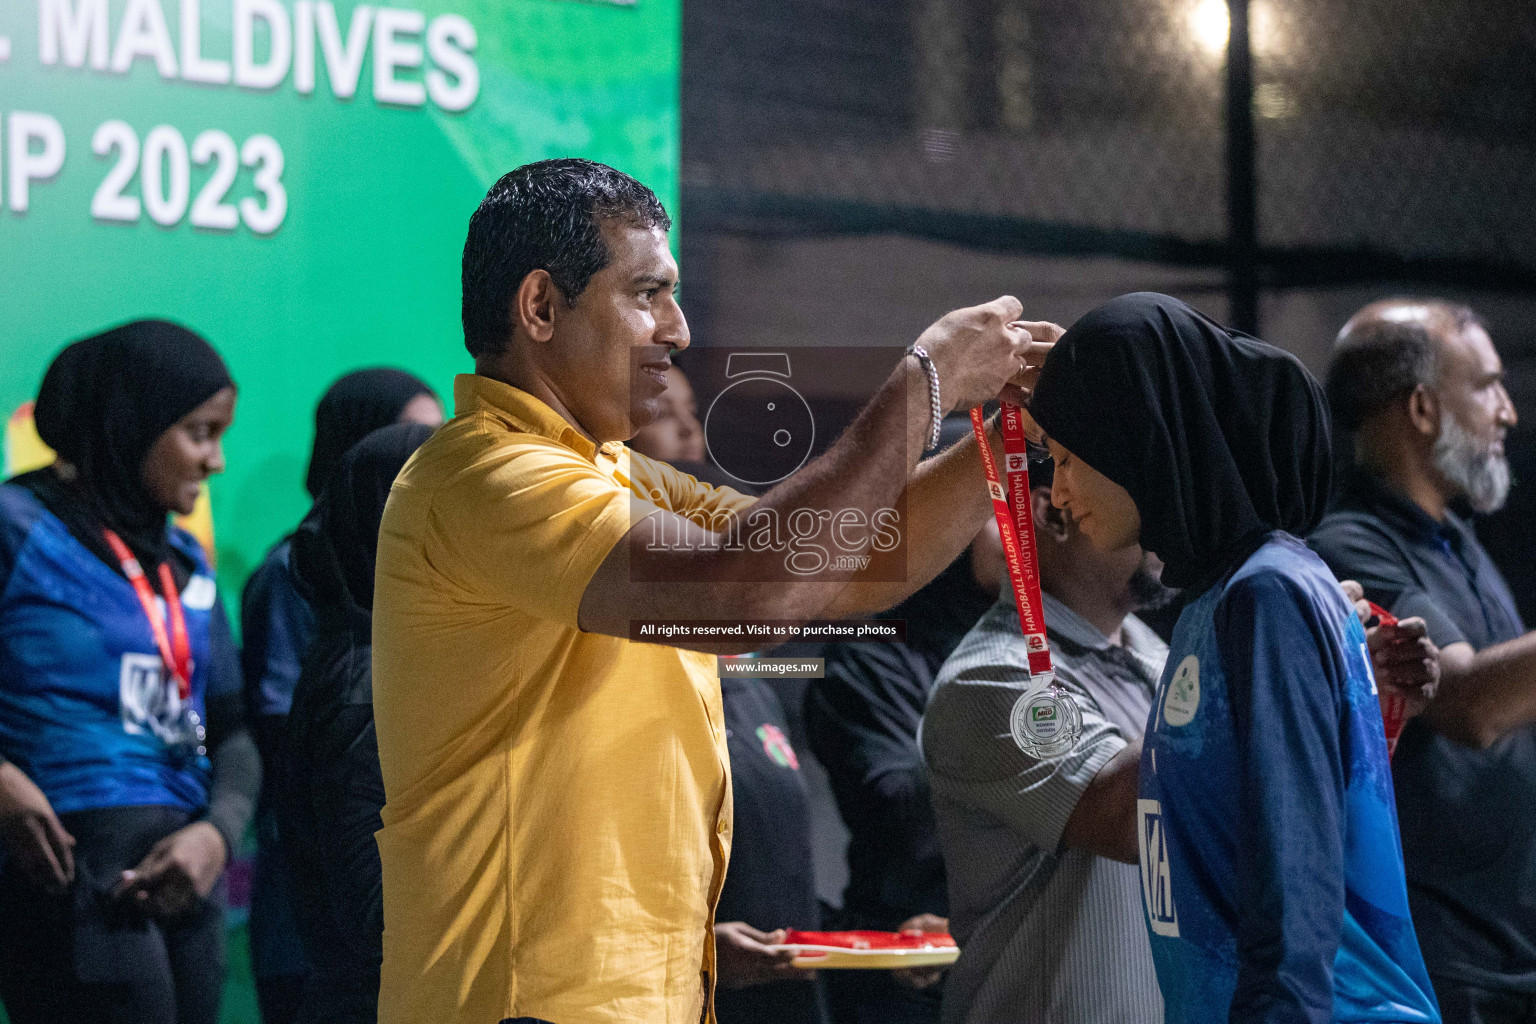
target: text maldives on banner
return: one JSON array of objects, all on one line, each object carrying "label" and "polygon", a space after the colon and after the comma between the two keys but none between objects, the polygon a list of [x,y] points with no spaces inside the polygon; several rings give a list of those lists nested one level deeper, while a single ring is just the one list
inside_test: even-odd
[{"label": "text maldives on banner", "polygon": [[675,213],[677,193],[680,0],[584,3],[573,0],[402,0],[391,6],[327,0],[9,0],[0,6],[0,415],[8,418],[34,396],[47,362],[66,342],[138,316],[177,319],[208,337],[228,360],[242,392],[237,422],[227,444],[228,471],[212,488],[222,578],[235,584],[306,508],[302,482],[316,399],[331,379],[361,365],[395,364],[423,375],[450,401],[451,376],[469,366],[459,331],[459,261],[467,219],[491,181],[521,162],[556,156],[583,156],[613,164],[647,182]]}]

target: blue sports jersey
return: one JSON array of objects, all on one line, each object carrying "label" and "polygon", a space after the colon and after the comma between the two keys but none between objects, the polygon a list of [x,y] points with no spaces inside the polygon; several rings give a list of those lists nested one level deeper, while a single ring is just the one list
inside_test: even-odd
[{"label": "blue sports jersey", "polygon": [[[0,484],[0,755],[14,762],[43,792],[57,813],[130,805],[164,805],[198,813],[207,805],[210,770],[208,758],[171,745],[182,704],[175,681],[164,669],[149,623],[129,581],[88,549],[26,487]],[[181,595],[193,658],[190,705],[203,718],[207,697],[240,692],[238,663],[216,586],[197,541],[184,531],[172,529],[171,540],[196,566]]]},{"label": "blue sports jersey", "polygon": [[1348,600],[1322,561],[1295,538],[1277,531],[1228,579],[1212,587],[1182,612],[1144,739],[1138,810],[1144,907],[1169,1024],[1231,1022],[1439,1022],[1439,1013],[1410,919],[1389,764],[1366,638]]}]

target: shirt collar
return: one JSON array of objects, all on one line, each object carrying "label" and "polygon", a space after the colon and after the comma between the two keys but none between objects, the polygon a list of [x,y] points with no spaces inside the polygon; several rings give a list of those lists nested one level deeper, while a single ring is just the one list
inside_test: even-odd
[{"label": "shirt collar", "polygon": [[599,446],[583,435],[548,405],[530,394],[509,384],[479,374],[461,374],[456,376],[454,387],[455,411],[457,415],[484,412],[499,420],[513,431],[532,434],[550,439],[571,449],[588,461],[594,461],[599,451],[616,460],[625,446],[620,442],[607,442]]},{"label": "shirt collar", "polygon": [[1347,478],[1341,502],[1376,516],[1403,533],[1433,543],[1450,543],[1460,548],[1463,540],[1463,527],[1459,518],[1448,509],[1445,522],[1439,522],[1408,496],[1375,474],[1356,466]]},{"label": "shirt collar", "polygon": [[1134,665],[1138,666],[1148,687],[1155,687],[1167,655],[1167,648],[1153,630],[1132,614],[1128,614],[1122,624],[1122,645],[1114,644],[1089,622],[1050,594],[1043,594],[1045,617],[1052,638],[1101,656],[1129,658]]},{"label": "shirt collar", "polygon": [[1080,647],[1102,652],[1113,645],[1098,629],[1059,600],[1047,593],[1043,595],[1045,615],[1048,629],[1058,637]]}]

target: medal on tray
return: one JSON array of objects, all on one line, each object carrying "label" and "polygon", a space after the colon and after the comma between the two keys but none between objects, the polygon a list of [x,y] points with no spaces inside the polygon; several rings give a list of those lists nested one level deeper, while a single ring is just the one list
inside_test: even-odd
[{"label": "medal on tray", "polygon": [[1028,444],[1022,411],[1018,405],[1003,401],[1000,420],[1005,460],[1006,488],[986,436],[983,413],[979,407],[971,409],[972,426],[977,439],[1026,645],[1030,683],[1013,707],[1010,717],[1010,732],[1022,751],[1036,758],[1052,758],[1072,750],[1080,737],[1083,723],[1077,703],[1067,691],[1056,684],[1046,632],[1028,474]]}]

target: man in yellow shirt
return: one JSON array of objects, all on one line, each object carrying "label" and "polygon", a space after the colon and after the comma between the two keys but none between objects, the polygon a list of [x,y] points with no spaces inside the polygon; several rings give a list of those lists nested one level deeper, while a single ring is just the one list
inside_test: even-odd
[{"label": "man in yellow shirt", "polygon": [[[380,533],[374,625],[374,704],[387,801],[378,838],[383,867],[385,928],[381,1024],[497,1024],[507,1019],[688,1024],[712,1018],[713,914],[729,855],[732,807],[719,684],[713,655],[629,639],[633,619],[805,620],[866,614],[895,604],[955,558],[991,512],[973,440],[918,465],[933,413],[979,404],[1038,366],[1059,328],[1015,323],[1021,308],[1011,297],[949,315],[928,329],[843,437],[825,454],[755,501],[630,452],[622,443],[655,416],[672,352],[690,343],[667,239],[670,220],[649,188],[601,163],[561,159],[523,166],[497,181],[471,221],[463,259],[463,324],[476,372],[455,382],[456,416],[415,455],[394,486]],[[904,508],[905,575],[886,583],[853,569],[801,578],[787,568],[783,552],[728,542],[717,530],[733,516],[831,509],[866,522],[885,509]]]}]

